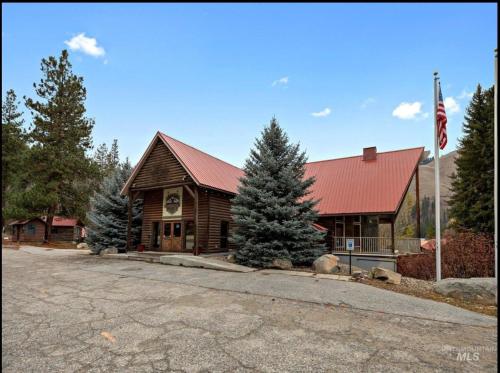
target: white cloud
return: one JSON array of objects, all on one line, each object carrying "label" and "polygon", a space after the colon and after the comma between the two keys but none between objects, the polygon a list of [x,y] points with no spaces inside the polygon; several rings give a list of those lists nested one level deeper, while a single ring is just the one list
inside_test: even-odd
[{"label": "white cloud", "polygon": [[86,54],[90,55],[94,57],[101,57],[105,55],[105,51],[102,47],[97,45],[97,39],[85,36],[85,33],[81,33],[68,40],[64,43],[69,46],[70,49],[74,51],[80,51]]},{"label": "white cloud", "polygon": [[464,88],[459,96],[456,97],[459,99],[463,99],[468,98],[468,99],[472,98],[473,94],[473,92],[467,92]]},{"label": "white cloud", "polygon": [[417,101],[413,103],[403,102],[400,104],[393,110],[392,115],[400,119],[405,119],[403,120],[412,119],[416,119],[419,114],[422,114],[422,103]]},{"label": "white cloud", "polygon": [[460,111],[460,107],[459,105],[453,97],[446,97],[444,100],[444,104],[446,112],[450,114],[452,114],[456,113]]},{"label": "white cloud", "polygon": [[289,80],[288,76],[286,76],[274,81],[273,80],[272,86],[281,85],[287,85]]},{"label": "white cloud", "polygon": [[317,112],[315,112],[311,113],[312,116],[317,117],[325,117],[331,114],[331,110],[330,108],[326,108],[321,111]]},{"label": "white cloud", "polygon": [[361,109],[365,109],[369,106],[373,105],[376,101],[376,99],[371,97],[370,97],[363,101],[363,103],[361,105]]}]

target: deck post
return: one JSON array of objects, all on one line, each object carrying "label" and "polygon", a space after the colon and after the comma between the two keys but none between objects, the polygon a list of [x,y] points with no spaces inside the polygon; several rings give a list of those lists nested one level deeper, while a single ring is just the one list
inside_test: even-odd
[{"label": "deck post", "polygon": [[420,212],[420,202],[419,181],[419,167],[417,166],[416,172],[415,177],[416,175],[416,230],[417,238],[421,238],[421,233]]},{"label": "deck post", "polygon": [[194,205],[195,225],[195,238],[194,255],[199,255],[199,193],[198,188],[196,185],[194,192]]},{"label": "deck post", "polygon": [[129,192],[128,195],[128,215],[127,232],[127,236],[126,251],[130,251],[131,249],[131,241],[132,237],[131,231],[132,227],[132,211],[133,197],[131,192]]},{"label": "deck post", "polygon": [[395,251],[395,245],[394,228],[394,215],[391,220],[391,242],[393,254]]}]

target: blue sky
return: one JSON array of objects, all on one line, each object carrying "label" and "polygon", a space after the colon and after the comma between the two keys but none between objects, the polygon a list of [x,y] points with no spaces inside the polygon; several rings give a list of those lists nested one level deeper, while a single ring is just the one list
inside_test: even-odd
[{"label": "blue sky", "polygon": [[433,71],[439,69],[444,96],[447,100],[449,142],[445,152],[453,150],[460,136],[464,110],[476,85],[491,86],[493,82],[493,51],[497,44],[497,4],[156,4],[2,4],[2,95],[12,87],[19,96],[34,96],[32,84],[40,79],[40,59],[52,55],[59,55],[63,48],[69,49],[74,72],[84,77],[88,93],[87,108],[89,116],[95,118],[94,145],[118,139],[122,158],[129,157],[134,165],[158,130],[238,166],[242,165],[255,138],[272,116],[276,116],[294,143],[299,141],[312,161],[360,154],[363,147],[375,145],[380,151],[419,146],[433,150]]}]

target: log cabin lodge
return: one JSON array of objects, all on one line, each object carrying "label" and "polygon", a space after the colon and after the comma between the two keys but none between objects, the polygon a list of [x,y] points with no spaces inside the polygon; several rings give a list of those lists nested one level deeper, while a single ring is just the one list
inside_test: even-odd
[{"label": "log cabin lodge", "polygon": [[[343,260],[347,254],[346,243],[348,239],[354,239],[353,264],[363,267],[370,265],[375,260],[379,266],[384,261],[387,267],[392,269],[398,252],[418,251],[420,247],[420,231],[418,166],[423,155],[423,147],[377,153],[376,147],[363,149],[363,155],[306,163],[306,177],[315,176],[317,180],[311,189],[311,197],[321,200],[317,206],[320,216],[314,227],[326,232],[326,243],[329,249]],[[128,250],[132,250],[130,230],[132,201],[138,198],[143,199],[143,217],[141,243],[146,251],[201,253],[224,252],[234,248],[228,238],[234,226],[230,212],[231,200],[236,194],[239,180],[244,174],[241,169],[164,134],[158,131],[121,191],[123,195],[129,195],[129,207]],[[412,182],[415,182],[417,238],[395,238],[394,223]]]}]

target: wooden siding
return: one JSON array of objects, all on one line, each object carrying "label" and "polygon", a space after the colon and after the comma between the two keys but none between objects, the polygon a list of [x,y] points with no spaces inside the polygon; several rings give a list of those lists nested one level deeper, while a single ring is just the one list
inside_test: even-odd
[{"label": "wooden siding", "polygon": [[189,177],[187,172],[161,140],[157,140],[157,142],[136,176],[132,183],[131,190],[146,188],[151,188],[164,186],[175,183],[181,183],[192,180]]},{"label": "wooden siding", "polygon": [[77,241],[78,237],[77,238],[76,228],[74,227],[52,227],[51,237],[51,241]]},{"label": "wooden siding", "polygon": [[[153,222],[162,222],[163,189],[155,189],[157,190],[145,191],[143,195],[143,217],[141,239],[141,243],[145,245],[146,250],[152,250],[151,245],[152,226]],[[183,195],[182,217],[178,220],[188,221],[190,220],[194,221],[194,200],[188,192],[184,189]]]},{"label": "wooden siding", "polygon": [[322,226],[328,229],[328,230],[325,237],[325,243],[330,250],[333,246],[334,225],[334,217],[319,217],[317,223]]},{"label": "wooden siding", "polygon": [[234,248],[234,244],[228,243],[227,249],[220,249],[220,238],[221,222],[226,221],[229,223],[229,235],[234,228],[233,220],[230,212],[232,196],[212,191],[208,193],[209,201],[209,220],[208,241],[207,250],[208,252],[219,251],[223,251]]},{"label": "wooden siding", "polygon": [[[17,225],[15,229],[20,229],[19,241],[24,242],[43,242],[45,237],[45,223],[37,219],[27,223],[23,225]],[[29,234],[28,227],[29,224],[33,224],[35,228],[34,234]],[[17,235],[13,235],[13,240],[17,240]]]}]

